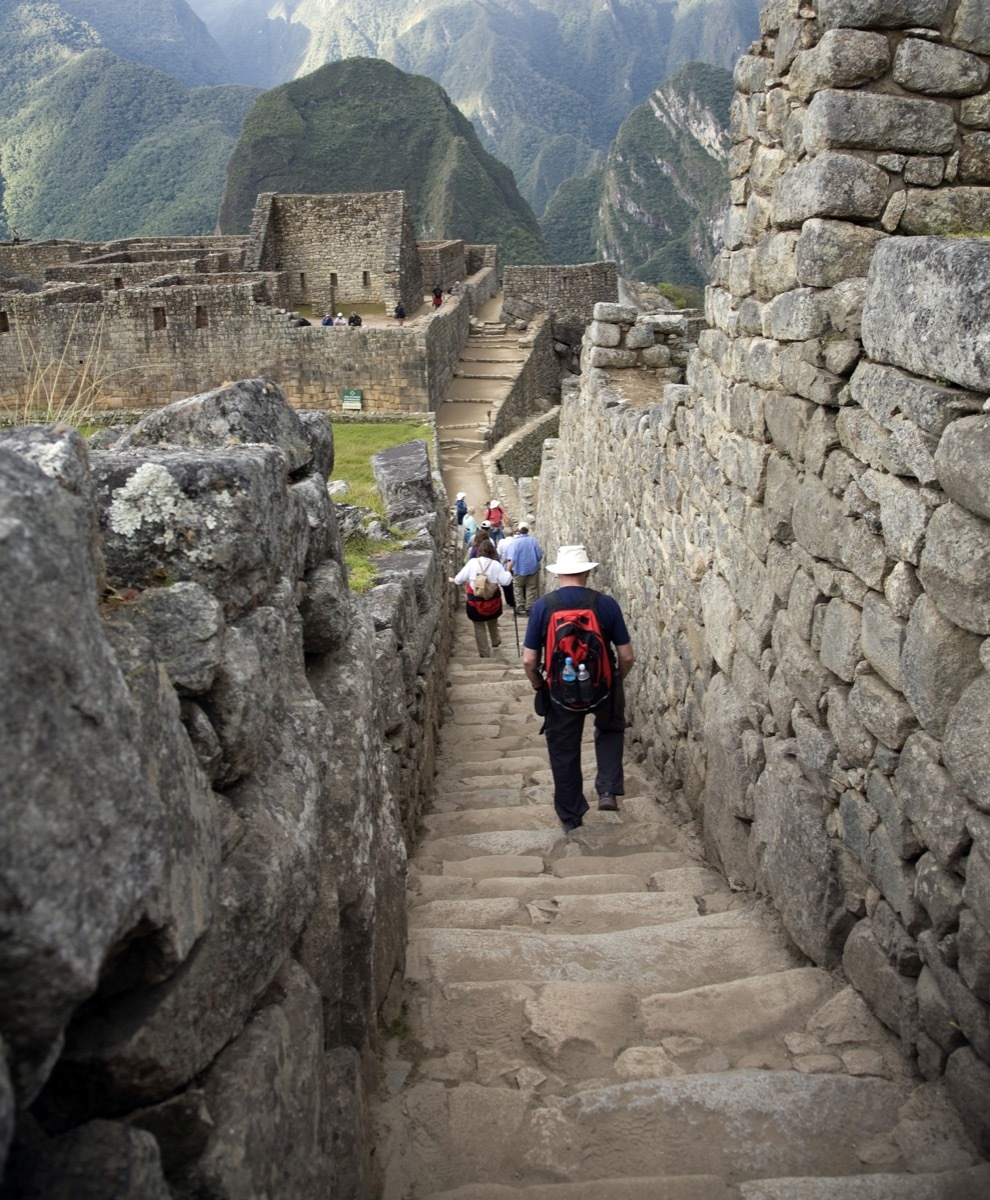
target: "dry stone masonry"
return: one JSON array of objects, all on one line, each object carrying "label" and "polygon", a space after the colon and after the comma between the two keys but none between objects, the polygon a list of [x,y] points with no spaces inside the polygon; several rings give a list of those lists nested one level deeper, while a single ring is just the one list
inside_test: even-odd
[{"label": "dry stone masonry", "polygon": [[0,784],[4,836],[0,844],[0,1176],[11,1195],[62,1195],[129,1198],[365,1195],[364,1084],[389,986],[405,960],[405,851],[431,784],[449,641],[445,508],[422,441],[380,456],[375,465],[391,519],[407,537],[378,584],[360,598],[348,592],[339,529],[326,486],[334,461],[333,429],[323,414],[294,412],[275,383],[252,379],[182,401],[147,417],[106,448],[93,450],[67,426],[23,427],[0,435],[0,592],[3,610]]},{"label": "dry stone masonry", "polygon": [[768,0],[761,17],[762,39],[738,62],[732,120],[732,206],[700,336],[683,385],[644,388],[641,365],[603,359],[616,311],[599,305],[585,342],[586,375],[565,391],[559,442],[550,443],[541,478],[540,522],[544,543],[587,542],[630,617],[640,665],[630,683],[635,721],[653,763],[703,825],[708,851],[730,879],[770,894],[794,942],[816,963],[838,967],[915,1056],[926,1078],[942,1078],[976,1142],[990,1151],[990,354],[990,8],[983,0]]}]

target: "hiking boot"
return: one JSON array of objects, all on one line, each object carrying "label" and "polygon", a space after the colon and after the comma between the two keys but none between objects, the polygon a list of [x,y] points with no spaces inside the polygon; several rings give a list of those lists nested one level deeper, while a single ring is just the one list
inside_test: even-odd
[{"label": "hiking boot", "polygon": [[598,811],[609,811],[613,812],[618,811],[618,801],[616,796],[608,793],[604,793],[599,796],[598,807]]}]

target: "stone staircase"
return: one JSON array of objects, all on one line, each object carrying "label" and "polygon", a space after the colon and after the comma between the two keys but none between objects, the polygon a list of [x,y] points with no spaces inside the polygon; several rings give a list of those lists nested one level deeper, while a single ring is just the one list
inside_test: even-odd
[{"label": "stone staircase", "polygon": [[[502,647],[491,660],[479,660],[468,623],[459,615],[436,796],[409,866],[409,946],[402,1015],[393,1025],[376,1124],[382,1200],[985,1200],[990,1193],[990,1167],[981,1163],[938,1086],[914,1077],[896,1042],[841,979],[808,964],[788,940],[773,912],[758,897],[733,891],[703,861],[699,840],[635,763],[636,746],[627,744],[627,791],[618,814],[589,812],[582,829],[566,836],[554,816],[545,749],[508,615],[502,618]],[[591,741],[585,748],[585,778],[594,773]]]}]

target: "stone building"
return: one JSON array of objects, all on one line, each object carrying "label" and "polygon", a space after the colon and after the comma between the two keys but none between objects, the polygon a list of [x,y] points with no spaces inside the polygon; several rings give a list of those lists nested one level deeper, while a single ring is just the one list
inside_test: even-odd
[{"label": "stone building", "polygon": [[[260,195],[249,235],[208,238],[124,239],[102,245],[65,241],[0,245],[0,280],[20,281],[20,290],[0,291],[0,406],[17,409],[51,395],[57,403],[76,396],[94,408],[156,407],[231,379],[262,374],[279,381],[291,403],[303,408],[340,409],[344,390],[361,390],[365,409],[395,413],[433,411],[443,398],[468,335],[470,315],[497,290],[497,249],[455,241],[416,243],[404,192],[324,196]],[[439,310],[399,328],[389,321],[346,332],[346,342],[319,326],[319,317],[329,306],[381,306],[383,319],[400,301],[412,317],[422,305],[426,286],[461,284],[456,295]],[[313,305],[314,325],[299,324],[298,305]]]}]

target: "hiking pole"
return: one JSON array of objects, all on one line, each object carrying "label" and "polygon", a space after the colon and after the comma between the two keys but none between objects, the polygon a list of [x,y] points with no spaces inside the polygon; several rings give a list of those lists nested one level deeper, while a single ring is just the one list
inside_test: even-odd
[{"label": "hiking pole", "polygon": [[521,651],[519,639],[518,616],[518,612],[515,603],[513,605],[513,613],[515,629],[515,634],[517,649],[517,657],[521,656]]}]

